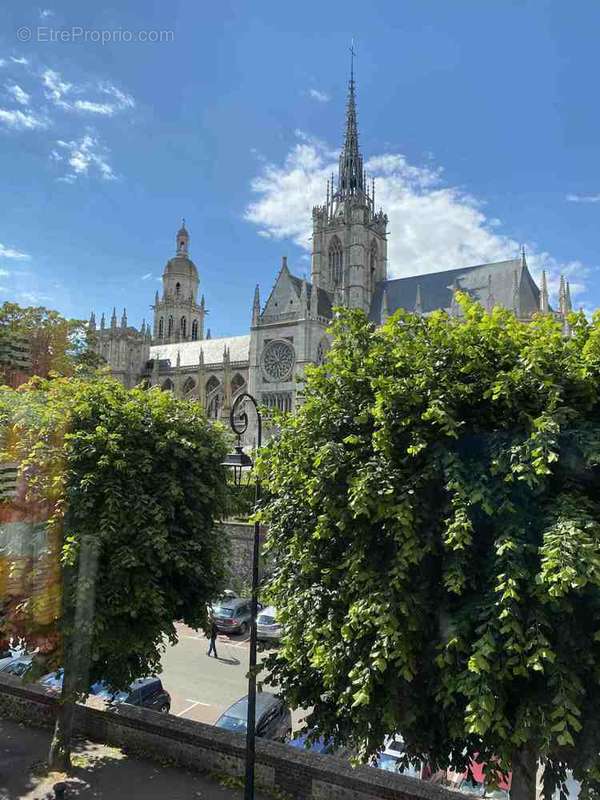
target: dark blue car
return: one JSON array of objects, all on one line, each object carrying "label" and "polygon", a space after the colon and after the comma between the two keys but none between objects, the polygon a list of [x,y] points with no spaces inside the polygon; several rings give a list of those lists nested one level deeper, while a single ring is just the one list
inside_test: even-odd
[{"label": "dark blue car", "polygon": [[335,748],[332,740],[321,736],[316,739],[307,746],[308,733],[304,733],[294,738],[288,742],[289,745],[298,749],[320,754],[332,754],[335,750]]}]

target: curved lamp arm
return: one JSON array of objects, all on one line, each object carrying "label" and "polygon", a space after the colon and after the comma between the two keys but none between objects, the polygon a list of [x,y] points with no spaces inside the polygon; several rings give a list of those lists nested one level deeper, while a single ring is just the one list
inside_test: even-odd
[{"label": "curved lamp arm", "polygon": [[262,417],[258,408],[258,404],[255,398],[246,391],[237,396],[232,406],[230,414],[230,426],[239,438],[247,431],[249,424],[248,413],[243,409],[236,418],[236,413],[238,408],[245,399],[249,400],[253,404],[257,419],[257,447],[260,448],[262,443]]}]

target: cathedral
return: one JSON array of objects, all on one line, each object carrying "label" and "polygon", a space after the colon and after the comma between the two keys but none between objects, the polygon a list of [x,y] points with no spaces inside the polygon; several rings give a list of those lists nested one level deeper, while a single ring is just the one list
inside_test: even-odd
[{"label": "cathedral", "polygon": [[264,406],[292,412],[301,400],[304,366],[322,362],[329,346],[328,331],[334,306],[362,309],[378,325],[399,308],[425,315],[439,308],[457,316],[460,312],[454,300],[457,289],[467,293],[488,309],[498,305],[511,309],[523,321],[537,312],[558,314],[564,319],[571,308],[569,284],[561,278],[558,312],[550,309],[545,272],[539,288],[529,272],[524,251],[515,259],[395,279],[388,279],[387,239],[388,219],[383,209],[375,207],[375,181],[368,182],[359,148],[354,74],[351,69],[346,112],[344,143],[340,154],[337,178],[327,182],[324,204],[312,208],[313,242],[311,283],[290,273],[285,256],[267,301],[262,306],[258,285],[254,291],[249,334],[215,339],[205,327],[205,297],[199,296],[199,271],[190,256],[190,236],[184,222],[177,233],[175,255],[166,262],[162,278],[162,292],[154,297],[152,326],[143,323],[140,330],[129,326],[125,310],[119,322],[115,310],[108,324],[103,314],[98,328],[93,313],[89,325],[95,331],[97,352],[105,359],[115,377],[129,388],[141,382],[175,392],[177,396],[199,401],[212,419],[226,418],[237,395],[247,390]]}]

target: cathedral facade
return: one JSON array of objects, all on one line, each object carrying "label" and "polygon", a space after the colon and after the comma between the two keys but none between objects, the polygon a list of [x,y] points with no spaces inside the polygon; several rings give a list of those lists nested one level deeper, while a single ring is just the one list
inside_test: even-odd
[{"label": "cathedral facade", "polygon": [[200,402],[211,419],[226,418],[237,395],[248,390],[262,406],[291,411],[300,403],[305,365],[323,362],[329,343],[327,331],[336,306],[362,309],[375,324],[382,324],[398,307],[426,315],[439,308],[458,316],[455,293],[462,290],[491,310],[496,304],[511,309],[522,320],[530,319],[535,312],[554,313],[565,318],[571,307],[569,284],[561,278],[558,312],[550,309],[545,273],[539,288],[529,272],[524,251],[515,259],[396,279],[388,279],[388,219],[383,209],[375,207],[375,181],[368,182],[359,148],[354,75],[351,71],[346,112],[344,144],[339,158],[338,175],[327,182],[324,204],[313,208],[312,265],[310,282],[291,274],[285,256],[267,301],[261,305],[259,286],[255,289],[248,335],[214,339],[205,327],[205,297],[199,294],[199,273],[190,256],[190,237],[184,222],[176,236],[175,255],[166,262],[162,278],[162,291],[154,297],[152,325],[129,327],[125,310],[119,322],[115,310],[108,324],[103,314],[98,327],[93,313],[89,324],[96,332],[96,349],[110,367],[113,375],[129,388],[142,382]]}]

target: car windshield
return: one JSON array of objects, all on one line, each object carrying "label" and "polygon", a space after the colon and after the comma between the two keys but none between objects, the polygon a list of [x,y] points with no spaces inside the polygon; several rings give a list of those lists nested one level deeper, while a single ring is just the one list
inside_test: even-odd
[{"label": "car windshield", "polygon": [[265,625],[271,625],[275,624],[275,618],[267,615],[262,615],[258,617],[258,624]]},{"label": "car windshield", "polygon": [[220,617],[229,618],[234,616],[234,611],[232,608],[221,606],[217,606],[214,610],[215,615]]},{"label": "car windshield", "polygon": [[236,732],[246,732],[246,720],[236,717],[224,715],[219,720],[217,723],[217,727]]}]

